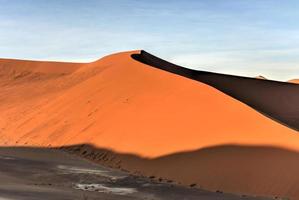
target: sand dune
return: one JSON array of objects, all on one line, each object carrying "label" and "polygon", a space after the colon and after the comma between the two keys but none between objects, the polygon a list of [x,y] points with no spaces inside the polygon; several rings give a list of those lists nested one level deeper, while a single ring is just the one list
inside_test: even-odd
[{"label": "sand dune", "polygon": [[[270,146],[274,148],[282,148],[295,151],[299,150],[297,131],[282,124],[278,121],[289,122],[288,113],[284,112],[282,117],[272,105],[262,112],[267,112],[276,117],[277,121],[272,120],[246,104],[250,101],[261,103],[259,96],[247,100],[245,90],[237,101],[236,97],[239,93],[227,91],[223,92],[207,84],[209,79],[204,79],[206,83],[200,82],[150,66],[132,58],[131,54],[138,54],[139,50],[109,55],[95,62],[83,64],[5,60],[0,61],[1,74],[0,79],[0,141],[1,145],[59,146],[89,143],[98,148],[110,149],[118,153],[127,153],[134,154],[140,157],[153,159],[181,152],[190,151],[221,145],[234,144],[242,146],[246,145]],[[204,168],[195,176],[191,176],[187,169],[176,175],[168,174],[164,169],[175,170],[175,165],[167,166],[164,162],[160,165],[154,165],[151,172],[186,184],[194,182],[211,189],[218,187],[229,191],[256,194],[288,195],[299,198],[299,191],[296,185],[295,176],[291,176],[284,180],[265,185],[257,180],[254,188],[247,184],[248,180],[242,180],[229,176],[228,172],[223,167],[223,177],[215,176],[209,180],[203,176],[210,168]],[[288,87],[269,80],[269,85],[283,88]],[[230,159],[234,166],[244,165],[238,160]],[[273,180],[274,173],[269,173],[264,179]],[[216,162],[209,162],[210,167],[216,164],[221,165],[221,160]],[[241,174],[243,168],[236,168],[236,174]],[[292,119],[296,119],[290,125],[297,124],[296,112]],[[253,156],[249,162],[259,162]],[[270,104],[263,99],[262,105]],[[286,184],[287,180],[294,184]],[[279,194],[274,193],[276,187]],[[123,163],[131,161],[125,159]],[[277,161],[273,159],[268,162]],[[292,164],[288,161],[286,165]],[[225,79],[227,82],[232,79]],[[142,167],[138,170],[142,172]]]},{"label": "sand dune", "polygon": [[299,84],[299,79],[293,79],[291,80],[287,81],[291,83],[295,83]]}]

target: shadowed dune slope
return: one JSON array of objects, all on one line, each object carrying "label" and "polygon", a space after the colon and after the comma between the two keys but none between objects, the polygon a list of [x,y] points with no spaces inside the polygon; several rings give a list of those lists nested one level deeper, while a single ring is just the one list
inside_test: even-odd
[{"label": "shadowed dune slope", "polygon": [[254,108],[260,112],[289,126],[298,131],[299,129],[299,86],[297,85],[284,82],[273,81],[260,79],[243,77],[221,74],[202,71],[198,71],[178,66],[154,56],[144,51],[139,54],[133,55],[133,58],[152,66],[196,80],[206,83],[241,101]]},{"label": "shadowed dune slope", "polygon": [[[186,151],[191,151],[207,147],[227,144],[271,146],[299,151],[298,132],[266,117],[245,104],[207,84],[153,67],[147,65],[132,58],[131,55],[140,53],[138,50],[110,55],[94,62],[85,64],[49,63],[40,63],[40,70],[24,61],[25,71],[42,72],[43,76],[23,76],[17,79],[11,78],[4,74],[0,78],[0,145],[60,146],[84,143],[90,143],[96,147],[108,149],[121,153],[131,153],[142,157],[155,158]],[[261,193],[269,191],[272,187],[285,187],[281,181],[265,187],[257,183],[255,191],[245,186],[241,191],[248,192],[257,191]],[[240,184],[227,176],[226,182],[219,179],[219,185],[228,190],[237,191]],[[23,69],[22,61],[9,60],[10,65],[19,73],[18,69]],[[199,177],[193,177],[201,185],[212,186],[206,179]],[[231,88],[230,79],[226,78],[221,86]],[[174,177],[179,182],[187,171],[183,171]],[[280,83],[269,81],[269,88],[276,86],[280,90]],[[0,64],[1,70],[7,63],[2,60]],[[51,67],[58,72],[52,77]],[[218,184],[217,176],[213,178],[212,183]],[[210,79],[209,73],[206,75],[206,82]],[[253,84],[268,81],[258,80]],[[232,77],[232,80],[239,80],[239,77]],[[294,84],[283,84],[282,87],[288,86]],[[243,163],[233,162],[237,166]],[[154,173],[160,173],[158,168]],[[224,76],[219,74],[215,78]],[[188,181],[193,182],[192,177]]]},{"label": "shadowed dune slope", "polygon": [[141,172],[147,176],[158,178],[162,177],[177,181],[186,185],[196,184],[199,187],[208,188],[213,191],[223,191],[241,194],[253,194],[274,197],[288,197],[292,199],[299,199],[299,173],[298,169],[299,163],[299,153],[285,149],[266,146],[250,146],[228,145],[213,146],[197,150],[191,151],[180,152],[152,159],[147,159],[131,154],[122,154],[113,152],[106,149],[99,149],[95,148],[90,145],[84,144],[80,145],[64,147],[66,151],[76,154],[103,164],[117,168],[127,169],[138,174]]}]

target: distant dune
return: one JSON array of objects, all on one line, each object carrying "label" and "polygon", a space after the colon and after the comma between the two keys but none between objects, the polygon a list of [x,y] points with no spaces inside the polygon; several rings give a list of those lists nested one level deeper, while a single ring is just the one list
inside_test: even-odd
[{"label": "distant dune", "polygon": [[[294,161],[294,157],[289,158],[275,152],[291,152],[294,156],[299,149],[299,137],[297,129],[298,120],[298,96],[294,95],[294,91],[298,91],[298,86],[293,84],[222,75],[207,72],[198,80],[192,72],[189,77],[178,72],[171,72],[171,66],[165,65],[167,69],[162,69],[140,55],[152,56],[140,51],[131,51],[107,56],[95,62],[83,64],[51,62],[38,62],[1,59],[0,64],[0,144],[9,146],[24,145],[30,146],[55,147],[82,144],[90,144],[94,146],[89,152],[113,152],[114,157],[107,157],[107,164],[117,162],[118,167],[143,174],[164,177],[187,185],[195,183],[209,189],[251,194],[287,196],[299,198],[299,192],[297,179],[299,163]],[[233,144],[235,148],[216,148]],[[249,85],[262,90],[245,89]],[[283,92],[285,100],[281,103],[281,94]],[[272,101],[268,100],[265,96],[272,95]],[[193,163],[197,163],[198,168],[192,168]],[[188,154],[187,152],[201,152],[205,153]],[[285,102],[294,102],[290,107]],[[280,102],[280,110],[277,106],[276,102]],[[96,156],[88,156],[96,160]],[[139,55],[134,59],[130,56]],[[269,147],[265,152],[263,147]],[[149,159],[151,164],[147,165]]]},{"label": "distant dune", "polygon": [[291,83],[295,83],[299,84],[299,79],[293,79],[291,80],[287,81]]}]

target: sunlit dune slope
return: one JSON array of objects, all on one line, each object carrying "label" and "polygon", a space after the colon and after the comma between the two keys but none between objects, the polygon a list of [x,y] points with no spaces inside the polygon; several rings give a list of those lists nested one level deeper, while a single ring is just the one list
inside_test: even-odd
[{"label": "sunlit dune slope", "polygon": [[[86,143],[92,144],[99,148],[109,149],[121,153],[129,153],[148,158],[155,158],[185,151],[191,151],[212,146],[229,144],[248,145],[261,145],[286,148],[292,150],[299,150],[297,131],[289,128],[263,115],[241,102],[206,84],[152,67],[135,60],[130,56],[140,51],[134,51],[110,55],[92,63],[83,64],[40,62],[37,67],[35,62],[7,60],[1,60],[0,65],[1,72],[0,83],[0,144],[5,145],[58,146]],[[225,190],[252,192],[245,187],[238,190],[238,181],[234,184],[227,184],[232,181],[227,176],[227,182],[220,182],[222,186],[228,185]],[[200,177],[190,177],[187,181],[181,178],[185,174],[189,176],[191,172],[186,171],[176,177],[170,177],[185,183],[200,180]],[[22,76],[15,78],[15,74],[22,73],[26,71]],[[163,176],[168,177],[167,173],[161,172]],[[160,166],[163,172],[166,166]],[[212,180],[217,184],[217,178]],[[277,183],[279,188],[283,183]],[[158,168],[156,173],[160,173]],[[211,186],[210,182],[207,187]]]},{"label": "sunlit dune slope", "polygon": [[295,83],[299,84],[299,79],[293,79],[291,80],[287,81],[291,83]]}]

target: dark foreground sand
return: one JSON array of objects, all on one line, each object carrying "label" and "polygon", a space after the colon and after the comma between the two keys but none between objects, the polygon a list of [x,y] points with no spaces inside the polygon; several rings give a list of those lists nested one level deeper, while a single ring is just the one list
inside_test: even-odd
[{"label": "dark foreground sand", "polygon": [[72,200],[77,199],[103,199],[107,200],[112,199],[118,200],[131,199],[157,199],[161,200],[166,199],[176,200],[187,199],[214,200],[238,200],[242,199],[247,200],[262,200],[267,198],[242,197],[218,192],[208,192],[203,190],[178,186],[172,183],[159,183],[146,178],[133,176],[128,173],[102,167],[76,157],[71,156],[58,150],[16,147],[9,147],[0,149],[0,200],[33,200],[68,199]]}]

